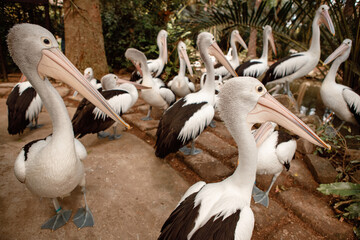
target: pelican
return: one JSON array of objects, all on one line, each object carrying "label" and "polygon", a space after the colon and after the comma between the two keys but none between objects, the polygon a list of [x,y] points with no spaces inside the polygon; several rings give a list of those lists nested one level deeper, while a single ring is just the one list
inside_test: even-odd
[{"label": "pelican", "polygon": [[253,59],[242,64],[236,68],[236,73],[240,76],[250,76],[256,78],[260,77],[268,68],[268,42],[270,42],[273,51],[276,56],[276,50],[271,26],[267,25],[264,27],[263,34],[263,49],[262,56],[258,59]]},{"label": "pelican", "polygon": [[[239,65],[240,64],[239,61],[237,49],[236,44],[236,42],[239,42],[246,50],[247,48],[247,46],[243,39],[241,37],[238,30],[233,30],[231,34],[230,40],[231,50],[232,48],[231,55],[231,60],[229,61],[233,69],[236,69]],[[229,71],[223,66],[222,67],[221,63],[217,63],[219,64],[215,65],[215,75],[219,75],[220,76],[224,79],[231,77],[231,75]]]},{"label": "pelican", "polygon": [[251,239],[254,223],[254,216],[250,206],[252,188],[255,180],[258,154],[256,144],[250,128],[255,123],[262,123],[268,121],[274,121],[299,135],[320,146],[330,148],[309,127],[267,93],[266,88],[258,80],[251,77],[239,77],[228,80],[223,86],[219,95],[219,105],[221,117],[238,145],[239,165],[231,176],[220,182],[207,184],[201,180],[190,187],[181,199],[176,208],[165,222],[158,239],[179,239]]},{"label": "pelican", "polygon": [[[84,75],[85,79],[89,81],[95,88],[101,92],[102,88],[101,83],[100,81],[94,78],[93,68],[89,67],[84,70]],[[78,92],[76,90],[73,95],[73,97],[77,96]]]},{"label": "pelican", "polygon": [[321,52],[320,47],[320,29],[319,24],[324,23],[331,33],[335,36],[335,30],[331,19],[328,12],[329,7],[326,5],[322,5],[317,9],[312,25],[312,37],[309,50],[305,52],[296,53],[286,57],[279,60],[275,63],[271,65],[265,74],[263,81],[262,81],[265,85],[270,82],[275,83],[285,83],[286,89],[289,96],[292,96],[291,91],[290,93],[289,83],[296,79],[304,76],[314,69],[318,63],[320,56]]},{"label": "pelican", "polygon": [[178,97],[183,97],[190,93],[195,91],[195,87],[193,83],[189,80],[189,78],[185,76],[186,66],[191,76],[193,76],[193,72],[190,63],[186,50],[186,45],[183,41],[179,41],[177,48],[178,48],[178,51],[180,66],[178,75],[173,78],[173,80],[169,81],[168,86]]},{"label": "pelican", "polygon": [[[80,103],[73,117],[72,122],[75,137],[81,138],[87,134],[94,133],[98,133],[99,138],[109,137],[110,140],[119,139],[121,135],[116,135],[116,123],[113,127],[114,135],[109,135],[108,133],[102,132],[114,124],[115,121],[109,117],[91,102],[84,98]],[[103,76],[101,80],[103,90],[101,93],[119,116],[120,116],[126,112],[134,105],[138,98],[138,93],[135,86],[140,87],[143,86],[136,83],[120,79],[114,74],[108,74]],[[118,86],[117,84],[122,84]]]},{"label": "pelican", "polygon": [[[38,117],[43,105],[40,97],[32,86],[30,82],[26,81],[26,77],[22,74],[20,82],[15,85],[8,97],[6,102],[8,109],[8,133],[13,135],[18,134],[22,134],[26,127],[30,124],[30,128],[33,129],[39,128],[43,125],[38,125]],[[35,124],[31,124],[34,120]]]},{"label": "pelican", "polygon": [[350,88],[346,86],[339,84],[335,83],[336,73],[339,67],[343,62],[347,60],[350,54],[352,43],[351,39],[345,39],[342,43],[324,62],[324,64],[327,64],[334,60],[332,65],[321,86],[320,92],[322,100],[325,106],[331,109],[343,122],[338,129],[340,129],[345,122],[348,122],[356,125],[360,125],[360,96],[356,93]]},{"label": "pelican", "polygon": [[151,120],[151,112],[152,106],[162,109],[167,109],[175,100],[175,94],[168,88],[165,85],[160,79],[154,78],[151,76],[147,63],[146,65],[147,60],[145,55],[140,51],[133,48],[128,48],[125,53],[126,58],[132,61],[138,69],[140,64],[139,72],[142,76],[142,84],[147,87],[152,89],[141,89],[141,95],[142,99],[150,105],[147,116],[141,120]]},{"label": "pelican", "polygon": [[94,222],[91,212],[86,202],[85,187],[85,173],[82,161],[86,156],[86,150],[82,144],[74,138],[73,131],[66,107],[61,97],[49,81],[48,77],[60,80],[78,90],[81,94],[114,119],[129,127],[114,111],[98,91],[94,89],[91,85],[68,59],[61,52],[54,36],[45,28],[32,24],[25,23],[16,25],[10,29],[7,38],[9,52],[14,61],[36,90],[43,102],[51,118],[53,127],[53,134],[43,139],[35,140],[25,145],[15,161],[14,172],[18,180],[22,183],[35,195],[39,197],[52,199],[56,213],[53,217],[43,224],[42,228],[56,230],[65,224],[71,216],[71,210],[62,210],[56,197],[64,197],[69,195],[77,185],[81,186],[84,195],[85,207],[78,210],[73,219],[78,228],[93,226]]},{"label": "pelican", "polygon": [[[164,66],[167,62],[168,57],[167,46],[167,40],[168,32],[164,30],[160,30],[158,34],[157,39],[157,43],[159,50],[159,57],[156,59],[147,60],[148,69],[153,77],[159,77],[163,70]],[[140,79],[141,77],[140,72],[135,70],[132,74],[130,81],[136,81]]]},{"label": "pelican", "polygon": [[164,112],[163,116],[160,120],[156,135],[157,135],[155,156],[163,158],[170,153],[175,152],[192,141],[191,151],[185,147],[181,149],[184,154],[191,155],[199,153],[201,151],[194,148],[194,139],[198,137],[201,133],[210,123],[214,115],[215,94],[214,73],[214,68],[210,59],[209,53],[214,55],[232,74],[236,74],[216,43],[212,34],[205,32],[200,34],[199,35],[197,41],[201,57],[205,65],[208,75],[208,79],[205,83],[203,88],[198,92],[189,94],[179,100]]},{"label": "pelican", "polygon": [[277,178],[283,170],[284,166],[288,172],[290,168],[290,163],[294,156],[296,151],[297,145],[295,139],[291,135],[286,132],[281,130],[275,131],[276,124],[271,122],[267,122],[261,126],[261,130],[259,129],[258,131],[265,131],[261,135],[266,139],[261,141],[262,143],[258,148],[258,158],[256,174],[260,175],[267,174],[272,174],[273,176],[271,183],[269,187],[265,193],[259,189],[254,185],[253,194],[254,201],[263,205],[268,208],[269,202],[269,198],[268,196],[271,189]]}]

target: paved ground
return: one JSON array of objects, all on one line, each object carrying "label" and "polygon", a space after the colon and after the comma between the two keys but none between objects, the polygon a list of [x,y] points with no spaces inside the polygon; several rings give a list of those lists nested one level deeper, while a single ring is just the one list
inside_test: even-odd
[{"label": "paved ground", "polygon": [[[72,222],[56,232],[40,230],[40,225],[53,214],[52,203],[47,199],[39,199],[32,195],[23,185],[18,182],[13,174],[13,163],[21,147],[31,140],[47,136],[51,131],[51,123],[45,111],[41,113],[40,122],[45,124],[44,128],[34,131],[27,131],[21,136],[9,136],[6,131],[7,123],[5,99],[0,99],[0,149],[0,233],[1,239],[117,239],[156,239],[161,226],[189,185],[201,179],[211,182],[219,181],[232,173],[236,163],[237,150],[234,142],[221,121],[217,117],[217,127],[207,129],[198,139],[197,146],[205,151],[196,157],[186,157],[179,153],[169,155],[164,161],[155,157],[153,148],[158,120],[146,122],[138,120],[146,114],[147,107],[142,100],[138,100],[136,106],[123,117],[135,128],[124,133],[121,139],[114,141],[98,140],[94,134],[80,139],[88,151],[88,157],[85,162],[87,172],[88,194],[88,201],[95,217],[96,227],[78,231]],[[334,218],[334,213],[328,205],[329,199],[316,191],[318,184],[304,162],[304,155],[298,153],[292,162],[290,171],[281,174],[270,194],[270,204],[269,209],[253,203],[252,208],[255,214],[255,227],[252,239],[354,239],[351,226]],[[64,207],[76,210],[83,202],[81,192],[77,188],[71,196],[61,201]],[[68,97],[70,92],[63,88],[57,87],[69,106],[75,106],[78,102]],[[267,189],[271,176],[258,176],[257,181],[259,188]],[[71,117],[75,108],[69,107]]]},{"label": "paved ground", "polygon": [[[122,138],[116,141],[98,140],[96,135],[87,136],[80,140],[85,146],[88,152],[88,156],[84,163],[86,168],[87,177],[88,203],[93,213],[95,220],[95,227],[78,230],[72,222],[54,232],[39,229],[41,225],[55,213],[50,199],[41,199],[31,194],[29,190],[15,178],[13,171],[13,164],[22,146],[34,139],[43,138],[51,132],[51,122],[45,110],[40,115],[39,121],[44,127],[34,131],[26,130],[25,134],[18,136],[10,136],[7,132],[7,111],[4,98],[0,100],[0,239],[152,239],[156,239],[162,225],[189,185],[177,172],[166,163],[156,158],[153,153],[153,148],[133,134],[124,132]],[[72,209],[74,213],[83,204],[82,192],[78,187],[71,195],[60,201],[64,209]],[[75,109],[69,108],[71,117]]]}]

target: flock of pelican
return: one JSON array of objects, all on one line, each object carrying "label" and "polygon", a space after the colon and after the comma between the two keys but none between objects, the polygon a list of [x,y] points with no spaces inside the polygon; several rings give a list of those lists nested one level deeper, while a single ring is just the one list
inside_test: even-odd
[{"label": "flock of pelican", "polygon": [[[231,176],[218,183],[197,182],[187,190],[160,230],[159,239],[251,239],[255,220],[250,205],[253,194],[255,201],[268,206],[268,194],[276,178],[285,166],[288,170],[296,148],[296,141],[280,131],[274,131],[277,124],[316,145],[326,148],[331,148],[303,122],[268,93],[264,85],[269,82],[274,81],[286,84],[310,72],[318,63],[320,56],[320,24],[324,23],[334,35],[334,28],[326,5],[322,5],[316,12],[312,26],[311,48],[305,52],[294,54],[280,60],[269,67],[267,61],[268,41],[276,52],[271,26],[264,27],[263,56],[240,65],[235,42],[237,41],[246,49],[245,43],[236,29],[231,36],[231,61],[227,59],[217,44],[213,35],[207,32],[199,33],[197,40],[197,45],[206,70],[206,80],[201,90],[196,92],[193,84],[185,75],[186,68],[193,74],[186,51],[186,45],[180,41],[178,47],[180,66],[179,74],[169,82],[168,87],[158,78],[167,62],[167,31],[161,30],[157,39],[160,54],[158,59],[148,61],[145,55],[137,49],[129,48],[124,55],[138,68],[133,74],[133,79],[143,79],[138,83],[125,81],[112,74],[105,75],[101,80],[101,88],[93,77],[93,69],[87,69],[84,75],[62,54],[54,37],[49,31],[37,25],[23,23],[16,25],[10,30],[7,39],[10,54],[28,81],[23,81],[15,86],[7,101],[10,134],[20,134],[31,121],[36,120],[42,106],[46,108],[52,120],[53,132],[48,137],[30,142],[22,148],[15,162],[15,175],[34,195],[52,199],[56,214],[43,224],[42,228],[56,230],[68,222],[72,214],[71,210],[62,209],[56,198],[66,196],[77,186],[81,186],[84,196],[84,204],[72,218],[78,228],[94,226],[92,213],[86,201],[85,176],[83,162],[87,154],[85,148],[77,138],[90,133],[98,133],[100,137],[119,138],[116,132],[116,124],[130,127],[121,117],[138,99],[138,89],[143,100],[151,106],[146,119],[150,118],[151,107],[164,109],[156,134],[155,155],[162,158],[180,149],[186,154],[196,154],[201,152],[194,147],[194,141],[213,120],[216,104],[222,119],[238,146],[238,166]],[[334,62],[321,87],[321,95],[326,106],[330,108],[344,121],[360,124],[360,97],[348,87],[335,83],[335,77],[338,66],[348,58],[351,48],[351,40],[347,39],[324,63]],[[47,78],[60,79],[84,96],[71,121],[62,99]],[[256,174],[275,174],[268,191],[264,192],[254,186]],[[223,83],[215,102],[215,79],[217,75],[227,80]],[[114,125],[114,134],[109,136],[102,131]],[[214,56],[222,66],[218,68],[214,66],[210,55]],[[255,78],[265,73],[263,84]],[[262,123],[260,128],[252,131],[252,125]],[[191,142],[193,147],[187,150],[186,145]]]}]

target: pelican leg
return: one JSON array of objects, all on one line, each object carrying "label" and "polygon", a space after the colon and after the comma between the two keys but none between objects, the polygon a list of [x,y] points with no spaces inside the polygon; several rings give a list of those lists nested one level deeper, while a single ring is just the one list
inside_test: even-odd
[{"label": "pelican leg", "polygon": [[269,203],[269,198],[268,196],[271,189],[277,178],[280,174],[282,172],[275,174],[274,175],[272,179],[271,183],[268,189],[265,193],[262,191],[259,193],[253,196],[255,203],[259,203],[265,206],[266,207],[268,207]]},{"label": "pelican leg", "polygon": [[179,149],[184,155],[196,155],[202,152],[202,150],[195,148],[195,142],[193,139],[191,143],[191,147],[189,150],[189,148],[185,146]]},{"label": "pelican leg", "polygon": [[50,229],[53,231],[54,231],[65,225],[67,223],[71,216],[72,212],[71,210],[63,210],[59,204],[58,200],[56,198],[52,198],[53,202],[56,211],[56,215],[52,217],[46,222],[41,226],[41,229]]},{"label": "pelican leg", "polygon": [[150,118],[152,107],[153,106],[149,106],[149,109],[146,117],[142,118],[141,120],[145,121],[152,120],[151,116]]},{"label": "pelican leg", "polygon": [[293,99],[294,98],[292,93],[290,89],[290,83],[287,81],[285,81],[285,90],[288,96]]},{"label": "pelican leg", "polygon": [[211,128],[215,128],[216,126],[216,122],[213,120],[212,119],[209,125]]},{"label": "pelican leg", "polygon": [[85,207],[81,208],[79,208],[73,219],[74,224],[80,229],[86,227],[90,227],[94,226],[94,221],[92,213],[90,209],[87,204],[86,197],[86,190],[84,186],[82,187],[82,191],[84,195]]},{"label": "pelican leg", "polygon": [[31,129],[37,129],[43,127],[43,124],[38,124],[38,117],[36,117],[34,121],[35,121],[35,126],[31,127]]},{"label": "pelican leg", "polygon": [[110,136],[110,134],[106,132],[102,131],[101,131],[97,133],[97,137],[100,139],[106,138]]},{"label": "pelican leg", "polygon": [[264,192],[256,186],[256,181],[253,186],[252,193],[252,195],[256,195]]},{"label": "pelican leg", "polygon": [[109,138],[109,140],[114,140],[119,139],[122,135],[121,134],[117,135],[116,132],[117,134],[117,125],[116,123],[113,127],[113,135],[111,135],[107,138]]},{"label": "pelican leg", "polygon": [[343,121],[342,122],[338,128],[337,127],[337,132],[339,132],[343,126],[343,125],[347,122]]}]

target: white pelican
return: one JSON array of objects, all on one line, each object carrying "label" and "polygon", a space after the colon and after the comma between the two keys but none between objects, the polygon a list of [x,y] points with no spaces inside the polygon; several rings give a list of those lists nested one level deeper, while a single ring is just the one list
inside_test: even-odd
[{"label": "white pelican", "polygon": [[[159,77],[163,70],[164,66],[167,62],[168,57],[167,46],[167,40],[168,32],[164,30],[160,30],[158,34],[157,39],[157,43],[159,50],[159,57],[156,59],[147,60],[147,63],[149,71],[153,77]],[[130,81],[135,81],[139,80],[141,77],[140,72],[135,70],[132,74]]]},{"label": "white pelican", "polygon": [[[22,74],[20,82],[15,85],[8,97],[6,102],[8,109],[8,133],[13,135],[18,134],[22,134],[26,127],[31,124],[30,128],[39,128],[43,125],[38,125],[38,117],[43,105],[40,97],[29,81],[26,81],[26,77]],[[32,123],[34,120],[35,124]]]},{"label": "white pelican", "polygon": [[276,56],[276,50],[271,26],[267,25],[266,25],[263,30],[263,49],[262,56],[258,59],[253,59],[244,63],[243,63],[238,67],[236,69],[236,73],[240,76],[250,76],[256,78],[260,77],[268,68],[268,42],[270,42],[273,51]]},{"label": "white pelican", "polygon": [[[98,133],[99,138],[109,137],[110,140],[119,139],[121,135],[116,135],[116,123],[113,127],[113,135],[104,132],[100,132],[107,129],[115,123],[113,119],[109,117],[91,102],[84,98],[80,103],[72,119],[72,123],[74,132],[74,136],[80,138],[91,133]],[[134,105],[138,98],[138,93],[134,84],[138,87],[143,87],[133,82],[120,79],[114,74],[107,74],[101,78],[102,88],[101,93],[119,116],[120,116],[126,112]],[[117,84],[122,84],[118,86]]]},{"label": "white pelican", "polygon": [[290,163],[294,156],[296,151],[297,146],[296,141],[291,135],[286,132],[281,130],[275,132],[276,123],[268,122],[263,124],[259,130],[260,131],[264,131],[262,135],[265,139],[261,141],[262,143],[258,148],[258,157],[257,168],[256,172],[258,175],[269,174],[273,175],[271,183],[266,192],[264,192],[259,189],[254,185],[253,194],[254,201],[263,205],[268,208],[269,202],[269,198],[268,196],[271,189],[277,178],[283,170],[284,165],[287,171],[290,169]]},{"label": "white pelican", "polygon": [[[93,68],[89,67],[84,70],[84,75],[85,79],[89,81],[95,88],[101,92],[101,82],[98,80],[94,78]],[[77,96],[78,92],[76,90],[73,95],[73,97]]]},{"label": "white pelican", "polygon": [[151,89],[141,89],[141,98],[150,105],[148,113],[146,117],[141,120],[150,120],[152,106],[162,109],[167,109],[171,104],[175,102],[176,98],[174,93],[168,88],[165,85],[160,79],[154,78],[151,76],[147,63],[146,56],[142,52],[138,50],[133,48],[128,48],[125,53],[126,58],[132,61],[134,65],[138,68],[140,67],[139,72],[142,76],[142,84]]},{"label": "white pelican", "polygon": [[286,57],[279,60],[275,63],[271,65],[265,74],[264,78],[262,81],[265,86],[268,82],[277,83],[285,83],[286,89],[288,95],[292,95],[289,88],[289,83],[296,79],[304,76],[314,69],[318,63],[320,56],[321,52],[320,47],[320,29],[319,24],[324,23],[332,34],[335,35],[335,32],[333,24],[328,12],[329,7],[326,5],[322,5],[317,9],[312,25],[312,37],[309,50],[305,52],[296,53]]},{"label": "white pelican", "polygon": [[[243,39],[241,37],[238,30],[233,30],[231,34],[230,41],[230,45],[232,50],[231,53],[231,60],[229,61],[233,69],[236,69],[240,64],[238,56],[238,50],[237,52],[236,42],[240,43],[246,50],[247,48],[247,46]],[[219,62],[216,66],[215,64],[215,75],[219,75],[220,76],[224,79],[230,78],[231,76],[230,72],[220,63]]]},{"label": "white pelican", "polygon": [[67,110],[61,97],[46,77],[60,80],[76,89],[108,115],[129,127],[112,109],[98,91],[94,89],[91,85],[68,59],[61,52],[54,36],[46,29],[37,25],[25,23],[16,25],[10,29],[7,39],[10,54],[17,65],[30,82],[40,96],[51,118],[54,132],[48,138],[33,141],[25,145],[16,159],[14,168],[17,179],[24,184],[31,192],[39,197],[52,198],[55,209],[56,215],[43,224],[42,228],[55,230],[64,225],[69,219],[71,215],[71,210],[62,210],[56,197],[63,197],[69,195],[77,185],[81,186],[84,194],[85,208],[80,208],[74,217],[74,223],[80,228],[94,224],[91,212],[86,202],[85,189],[85,175],[82,161],[86,156],[86,151],[84,147],[78,140],[74,139],[73,131]]},{"label": "white pelican", "polygon": [[189,78],[185,76],[186,66],[191,76],[193,76],[193,72],[190,63],[186,50],[186,45],[184,42],[180,41],[179,42],[177,47],[178,49],[179,60],[180,64],[179,71],[178,75],[174,77],[170,82],[169,80],[168,87],[179,97],[183,97],[190,93],[195,91],[195,87],[193,83],[189,80]]},{"label": "white pelican", "polygon": [[344,122],[348,122],[356,125],[360,125],[360,96],[356,93],[350,88],[346,86],[339,84],[335,83],[336,73],[339,67],[343,62],[347,60],[350,54],[352,43],[351,39],[345,39],[342,43],[324,62],[324,64],[328,64],[335,59],[331,67],[322,84],[320,91],[321,97],[325,106],[331,109],[343,122],[338,129],[340,129]]},{"label": "white pelican", "polygon": [[256,79],[249,77],[240,77],[231,79],[225,83],[219,95],[219,105],[221,117],[238,145],[239,164],[234,173],[229,177],[221,182],[205,184],[202,180],[189,188],[162,227],[158,240],[169,239],[175,239],[179,240],[188,239],[251,239],[254,223],[254,216],[250,206],[252,188],[255,180],[258,154],[256,144],[250,128],[255,123],[270,121],[275,121],[295,133],[322,147],[330,147],[321,140],[309,127],[267,93],[265,87]]},{"label": "white pelican", "polygon": [[201,57],[205,65],[208,75],[208,79],[205,83],[203,88],[199,92],[191,93],[180,99],[178,101],[165,111],[159,123],[156,135],[157,135],[156,148],[155,155],[159,157],[163,158],[170,153],[175,152],[192,141],[192,146],[191,150],[184,148],[181,150],[186,154],[191,154],[191,155],[201,152],[194,148],[194,139],[199,136],[204,129],[209,125],[214,115],[215,94],[214,73],[214,68],[210,59],[209,53],[214,55],[231,73],[235,75],[235,71],[231,67],[231,66],[216,43],[212,34],[205,32],[199,34],[197,41]]}]

